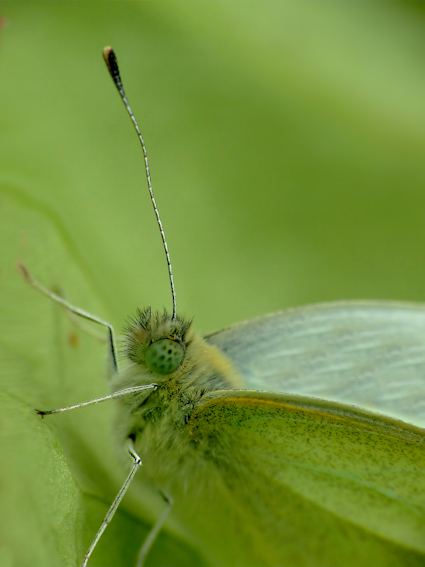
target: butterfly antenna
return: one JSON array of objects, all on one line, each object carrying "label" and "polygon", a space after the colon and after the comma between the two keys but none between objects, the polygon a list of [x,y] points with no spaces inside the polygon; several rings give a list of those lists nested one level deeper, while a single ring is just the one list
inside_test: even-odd
[{"label": "butterfly antenna", "polygon": [[173,309],[172,312],[172,320],[176,319],[176,295],[173,277],[171,262],[165,235],[153,192],[148,159],[146,147],[140,130],[125,93],[120,75],[117,59],[112,47],[106,47],[103,51],[103,56],[111,76],[116,86],[122,100],[129,114],[141,144],[143,152],[148,189],[160,232],[167,263],[172,296]]}]

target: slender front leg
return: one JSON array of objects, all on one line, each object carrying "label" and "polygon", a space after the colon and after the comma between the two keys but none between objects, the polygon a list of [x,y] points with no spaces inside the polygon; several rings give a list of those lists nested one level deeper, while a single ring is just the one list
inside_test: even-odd
[{"label": "slender front leg", "polygon": [[156,522],[143,543],[138,555],[137,567],[143,567],[145,561],[148,554],[160,531],[171,509],[174,502],[171,496],[165,494],[160,490],[161,495],[166,503],[167,505],[165,509]]},{"label": "slender front leg", "polygon": [[97,533],[89,547],[85,555],[81,567],[86,567],[87,563],[99,540],[108,525],[112,519],[117,509],[132,481],[142,462],[134,448],[133,440],[129,438],[127,442],[128,453],[133,462],[132,468],[127,478],[118,493],[110,507]]},{"label": "slender front leg", "polygon": [[52,292],[43,286],[34,279],[23,264],[17,264],[24,277],[29,284],[47,297],[58,303],[70,312],[91,321],[106,327],[108,331],[108,336],[109,348],[113,370],[114,372],[118,372],[118,357],[114,330],[111,324],[84,310],[74,306],[58,295]]},{"label": "slender front leg", "polygon": [[43,417],[46,415],[50,415],[55,413],[59,413],[92,405],[105,401],[141,392],[145,390],[154,390],[157,388],[157,384],[153,383],[152,384],[130,387],[116,392],[112,394],[91,400],[77,404],[65,407],[52,410],[46,410],[46,411],[35,409],[36,412]]}]

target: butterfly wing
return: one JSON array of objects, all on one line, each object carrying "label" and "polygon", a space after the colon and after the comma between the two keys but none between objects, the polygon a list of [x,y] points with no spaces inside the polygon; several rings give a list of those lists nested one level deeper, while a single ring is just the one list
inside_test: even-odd
[{"label": "butterfly wing", "polygon": [[217,346],[229,357],[244,380],[246,388],[279,392],[296,393],[350,404],[408,421],[419,426],[425,426],[425,306],[415,304],[368,302],[343,302],[328,304],[321,304],[291,309],[234,326],[206,337],[208,342]]},{"label": "butterfly wing", "polygon": [[[301,397],[261,392],[231,390],[213,393],[192,415],[188,424],[188,434],[207,462],[214,464],[225,484],[236,518],[222,517],[220,522],[225,538],[231,524],[238,534],[232,541],[232,565],[287,565],[292,567],[341,565],[348,567],[361,565],[388,566],[417,566],[425,564],[425,462],[424,431],[408,424],[348,406]],[[221,565],[230,564],[223,555]]]}]

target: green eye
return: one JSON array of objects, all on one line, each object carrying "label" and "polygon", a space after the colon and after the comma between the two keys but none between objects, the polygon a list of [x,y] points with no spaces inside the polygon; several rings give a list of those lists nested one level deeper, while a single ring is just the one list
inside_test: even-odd
[{"label": "green eye", "polygon": [[146,364],[151,371],[156,373],[165,375],[170,373],[178,367],[182,360],[184,355],[184,351],[182,347],[178,342],[168,339],[162,339],[152,343],[147,349],[145,355],[145,360]]}]

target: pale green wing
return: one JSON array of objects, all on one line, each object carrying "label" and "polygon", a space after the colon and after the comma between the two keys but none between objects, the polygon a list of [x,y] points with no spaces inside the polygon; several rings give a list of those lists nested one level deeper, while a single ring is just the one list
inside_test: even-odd
[{"label": "pale green wing", "polygon": [[[213,393],[193,414],[188,424],[188,432],[198,450],[219,473],[227,489],[234,515],[224,516],[220,519],[223,542],[230,531],[235,528],[237,534],[228,553],[233,553],[232,565],[315,567],[372,565],[376,567],[411,567],[425,564],[425,442],[424,431],[414,426],[352,407],[295,396],[247,391],[228,390]],[[221,565],[230,564],[223,555]]]},{"label": "pale green wing", "polygon": [[206,338],[208,342],[217,346],[230,358],[245,381],[245,387],[252,389],[302,394],[350,404],[405,420],[420,426],[425,426],[425,306],[413,304],[374,302],[343,302],[315,305],[292,309],[233,326]]}]

